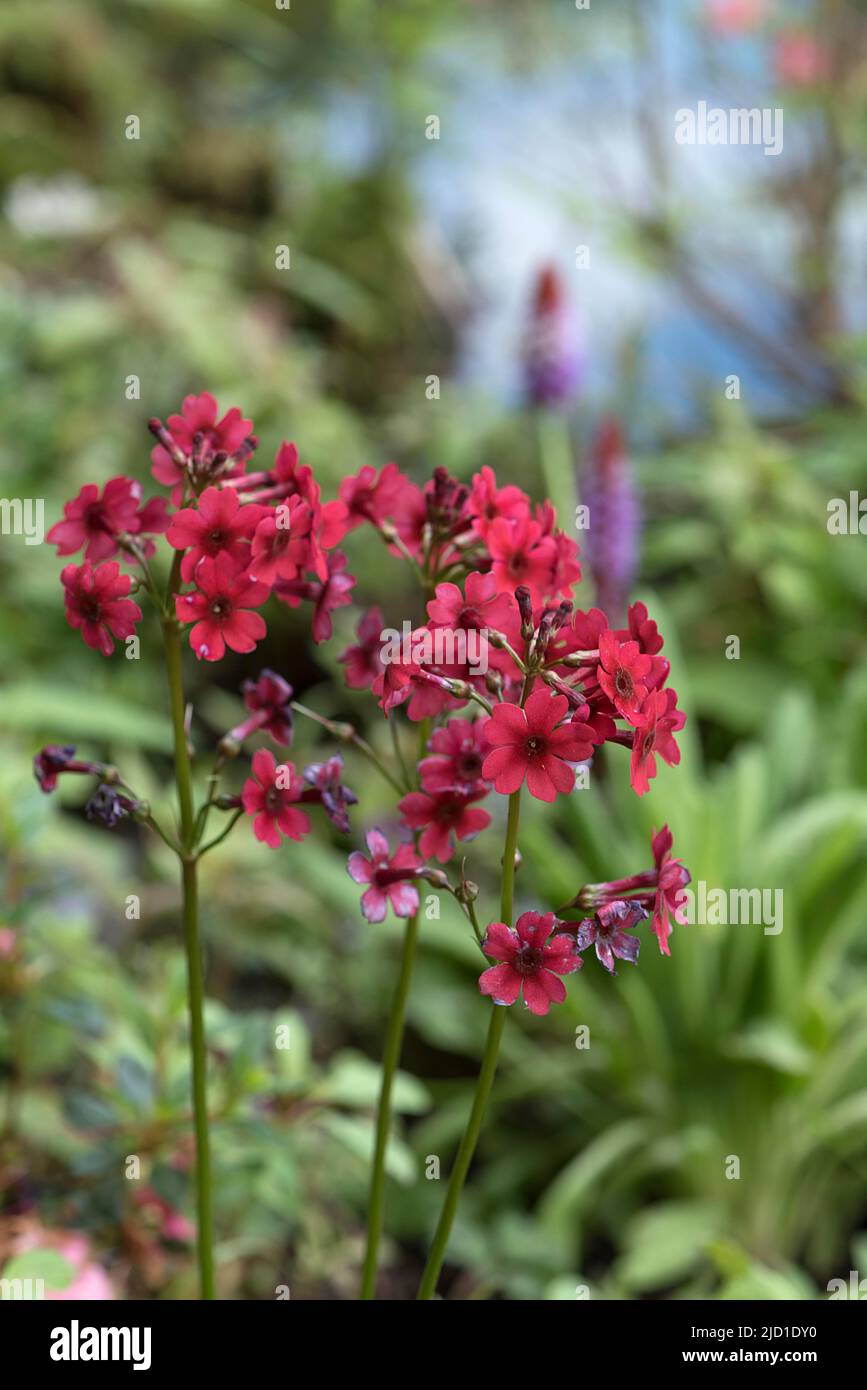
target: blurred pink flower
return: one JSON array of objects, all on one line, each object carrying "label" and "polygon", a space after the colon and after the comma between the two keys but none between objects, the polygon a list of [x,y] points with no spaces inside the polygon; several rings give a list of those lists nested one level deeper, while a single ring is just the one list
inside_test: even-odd
[{"label": "blurred pink flower", "polygon": [[767,0],[706,0],[705,15],[708,26],[716,33],[722,35],[734,35],[748,32],[758,27],[768,15],[770,7]]},{"label": "blurred pink flower", "polygon": [[773,57],[776,76],[780,83],[795,87],[810,87],[827,78],[830,71],[829,55],[825,46],[805,31],[793,29],[781,33],[775,43]]},{"label": "blurred pink flower", "polygon": [[54,1250],[74,1268],[75,1276],[66,1288],[59,1290],[45,1290],[46,1301],[112,1301],[116,1296],[110,1279],[104,1268],[92,1258],[89,1239],[83,1233],[66,1231],[52,1231],[41,1228],[35,1228],[25,1232],[16,1243],[16,1254],[39,1248]]}]

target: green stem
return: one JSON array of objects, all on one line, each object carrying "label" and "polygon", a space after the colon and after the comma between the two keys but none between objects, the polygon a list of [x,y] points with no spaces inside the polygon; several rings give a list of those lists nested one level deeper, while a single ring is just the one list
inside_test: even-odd
[{"label": "green stem", "polygon": [[509,802],[507,828],[503,859],[503,873],[501,897],[501,913],[502,919],[507,925],[512,926],[513,908],[513,896],[515,869],[515,862],[520,812],[520,788],[510,795]]},{"label": "green stem", "polygon": [[196,1142],[197,1244],[201,1298],[207,1300],[214,1300],[213,1220],[206,1073],[206,1045],[204,1029],[204,992],[201,945],[198,927],[198,913],[197,874],[195,861],[186,861],[183,866],[185,944],[186,948],[192,1060],[192,1089]]},{"label": "green stem", "polygon": [[399,1061],[403,1038],[404,1023],[418,933],[418,911],[406,923],[400,971],[389,1018],[382,1068],[382,1079],[377,1112],[376,1135],[368,1205],[367,1243],[361,1288],[361,1299],[372,1300],[375,1293],[378,1251],[383,1225],[385,1186],[385,1160],[391,1121],[391,1098],[394,1076]]},{"label": "green stem", "polygon": [[396,761],[399,766],[403,776],[405,787],[407,791],[413,784],[403,753],[400,741],[396,714],[393,710],[387,715],[387,719]]},{"label": "green stem", "polygon": [[165,618],[163,625],[164,643],[173,729],[176,780],[179,799],[184,933],[187,968],[192,1074],[192,1091],[196,1144],[197,1243],[201,1299],[214,1299],[213,1233],[209,1137],[206,1077],[206,1048],[203,1017],[204,995],[201,942],[199,937],[197,867],[193,843],[195,824],[191,767],[186,734],[180,632],[175,619]]},{"label": "green stem", "polygon": [[205,844],[198,851],[198,858],[200,858],[227,838],[237,823],[245,813],[243,807],[236,810],[229,822],[220,833]]},{"label": "green stem", "polygon": [[407,790],[390,772],[381,761],[373,749],[357,732],[351,725],[336,722],[328,719],[296,701],[292,701],[291,706],[293,710],[311,719],[341,741],[356,748],[381,774],[402,797]]},{"label": "green stem", "polygon": [[496,1069],[499,1047],[506,1016],[505,1008],[493,1005],[485,1050],[480,1069],[470,1115],[456,1158],[445,1199],[417,1296],[418,1300],[429,1300],[433,1298],[461,1194],[477,1143]]},{"label": "green stem", "polygon": [[[446,1252],[453,1223],[465,1181],[474,1155],[495,1075],[501,1039],[506,1017],[506,1008],[493,1004],[490,1024],[469,1118],[455,1161],[445,1199],[417,1296],[420,1301],[433,1299]],[[504,853],[501,901],[501,918],[508,926],[512,923],[515,861],[520,810],[520,789],[510,796]]]}]

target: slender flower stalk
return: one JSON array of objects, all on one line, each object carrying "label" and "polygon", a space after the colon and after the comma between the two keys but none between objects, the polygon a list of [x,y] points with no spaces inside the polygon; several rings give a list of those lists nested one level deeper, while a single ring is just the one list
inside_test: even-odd
[{"label": "slender flower stalk", "polygon": [[[407,1003],[417,947],[419,914],[417,910],[409,918],[405,929],[400,969],[388,1021],[382,1066],[382,1075],[377,1107],[374,1150],[370,1181],[367,1218],[367,1238],[361,1285],[361,1299],[367,1301],[375,1297],[379,1249],[384,1220],[384,1211],[387,1145],[391,1126],[391,1101],[394,1077],[402,1050]],[[419,726],[419,758],[426,750],[430,721],[425,719]],[[391,719],[391,731],[397,747],[396,722]]]},{"label": "slender flower stalk", "polygon": [[179,627],[173,618],[166,616],[163,622],[164,643],[174,738],[175,770],[180,812],[180,824],[184,939],[185,943],[192,1070],[192,1095],[196,1148],[197,1252],[201,1297],[206,1300],[214,1299],[213,1216],[209,1129],[207,1099],[207,1055],[204,1028],[204,985],[198,915],[197,856],[193,842],[195,829],[191,768],[187,741]]},{"label": "slender flower stalk", "polygon": [[378,1255],[384,1217],[385,1173],[386,1154],[391,1124],[391,1099],[394,1076],[397,1069],[402,1048],[406,1009],[416,950],[419,916],[417,911],[406,922],[400,970],[390,1013],[383,1056],[381,1088],[378,1103],[374,1152],[368,1202],[367,1241],[361,1288],[361,1299],[370,1301],[375,1295]]},{"label": "slender flower stalk", "polygon": [[[433,1299],[446,1251],[455,1215],[479,1137],[495,1075],[501,1040],[506,1017],[506,1008],[493,1004],[486,1043],[469,1118],[455,1161],[444,1202],[417,1295],[418,1300]],[[510,795],[504,854],[501,899],[501,918],[508,925],[512,924],[514,880],[521,793],[519,789]]]}]

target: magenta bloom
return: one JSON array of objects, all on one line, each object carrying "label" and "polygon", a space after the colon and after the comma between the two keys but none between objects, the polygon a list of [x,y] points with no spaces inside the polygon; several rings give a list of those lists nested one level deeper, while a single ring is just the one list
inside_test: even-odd
[{"label": "magenta bloom", "polygon": [[[164,532],[169,523],[164,499],[154,499],[139,511],[143,488],[140,483],[125,477],[115,477],[105,484],[101,498],[97,484],[85,484],[76,498],[64,505],[64,518],[51,527],[46,537],[47,542],[58,545],[58,557],[73,554],[84,548],[84,559],[93,563],[109,559],[117,553],[119,534],[135,535],[144,532],[155,533]],[[153,550],[152,543],[147,543],[149,550]]]},{"label": "magenta bloom", "polygon": [[110,657],[114,649],[113,637],[123,641],[134,633],[136,624],[142,617],[141,608],[128,598],[132,580],[128,574],[121,574],[119,565],[112,561],[100,565],[94,569],[88,560],[80,566],[68,565],[61,572],[67,620],[72,627],[81,631],[82,638],[88,646]]},{"label": "magenta bloom", "polygon": [[597,958],[609,973],[615,974],[614,957],[635,963],[639,955],[640,941],[630,933],[638,923],[647,917],[646,909],[636,902],[620,900],[602,904],[597,910],[593,918],[585,919],[579,924],[564,924],[568,927],[577,925],[576,941],[578,951],[586,949],[591,944],[595,945]]},{"label": "magenta bloom", "polygon": [[478,981],[481,994],[491,996],[495,1004],[512,1005],[522,990],[524,1003],[530,1012],[539,1016],[547,1015],[551,1002],[563,1002],[567,991],[559,976],[576,972],[583,964],[572,935],[553,934],[559,924],[554,913],[541,914],[530,910],[520,916],[514,931],[500,921],[489,925],[482,945],[485,954],[501,963],[483,972]]},{"label": "magenta bloom", "polygon": [[413,486],[395,463],[387,463],[378,474],[373,465],[364,465],[355,476],[346,477],[340,485],[339,498],[346,508],[345,526],[348,531],[368,521],[377,527],[400,511],[403,497],[407,490],[414,491]]},{"label": "magenta bloom", "polygon": [[599,662],[597,677],[600,686],[622,717],[629,719],[638,713],[648,693],[647,680],[652,667],[652,657],[642,653],[636,641],[620,643],[614,633],[607,631],[599,636]]},{"label": "magenta bloom", "polygon": [[313,602],[313,613],[311,629],[314,640],[319,645],[333,636],[333,621],[331,615],[334,610],[348,605],[351,601],[351,592],[356,582],[354,576],[345,572],[348,561],[344,552],[334,550],[327,557],[327,578],[324,582],[317,579],[276,580],[273,592],[279,600],[294,608],[306,599]]},{"label": "magenta bloom", "polygon": [[428,745],[432,753],[418,764],[422,787],[426,792],[433,793],[451,790],[474,791],[484,786],[482,764],[489,749],[485,735],[485,721],[456,718],[434,732]]},{"label": "magenta bloom", "polygon": [[475,533],[485,539],[492,523],[500,518],[507,520],[516,519],[529,513],[529,497],[515,485],[498,486],[494,471],[489,466],[485,466],[473,477],[469,504]]},{"label": "magenta bloom", "polygon": [[187,582],[193,579],[197,565],[205,558],[215,559],[218,555],[227,555],[238,566],[246,565],[250,556],[249,541],[267,509],[256,505],[241,506],[236,490],[230,488],[207,487],[201,495],[196,508],[186,508],[175,513],[167,532],[167,539],[174,549],[187,551],[182,561],[181,576]]},{"label": "magenta bloom", "polygon": [[472,572],[466,576],[463,593],[456,583],[444,582],[437,585],[434,598],[428,602],[427,609],[431,629],[446,628],[455,631],[478,631],[483,635],[479,640],[479,654],[487,659],[489,665],[507,672],[512,666],[512,659],[505,651],[492,648],[486,639],[489,631],[497,631],[506,636],[513,648],[520,650],[521,644],[519,612],[513,594],[503,591],[492,573]]},{"label": "magenta bloom", "polygon": [[[243,418],[239,409],[233,407],[218,421],[218,407],[215,398],[207,391],[197,396],[191,394],[184,399],[181,413],[170,416],[167,422],[168,436],[179,452],[191,459],[196,451],[204,463],[218,455],[231,456],[242,448],[252,429],[252,421]],[[185,469],[163,444],[157,444],[151,453],[153,477],[159,482],[173,488],[173,502],[180,503],[185,479]],[[229,471],[236,473],[243,470],[242,462]]]},{"label": "magenta bloom", "polygon": [[75,773],[89,775],[102,775],[105,770],[104,765],[75,759],[75,747],[70,745],[65,746],[49,745],[40,750],[33,760],[34,775],[44,793],[52,793],[56,788],[59,777],[62,773]]},{"label": "magenta bloom", "polygon": [[669,912],[677,923],[684,924],[685,912],[681,892],[691,880],[691,875],[681,860],[672,857],[673,837],[667,824],[661,830],[653,834],[652,847],[658,876],[653,906],[652,929],[657,937],[661,953],[670,955],[668,941],[671,931]]},{"label": "magenta bloom", "polygon": [[633,788],[639,796],[649,791],[649,782],[657,774],[656,753],[669,765],[678,765],[681,755],[673,734],[683,728],[687,716],[676,708],[678,694],[671,688],[651,691],[638,713],[629,718],[634,727],[631,762],[631,780]]},{"label": "magenta bloom", "polygon": [[589,726],[572,721],[561,724],[569,710],[569,700],[563,695],[552,695],[546,687],[537,690],[528,698],[523,709],[515,704],[499,703],[484,726],[485,737],[492,748],[484,760],[482,771],[484,777],[493,780],[495,789],[502,794],[513,794],[525,780],[532,796],[547,802],[554,802],[558,793],[569,793],[574,785],[574,772],[568,763],[584,761],[592,755],[595,736]]},{"label": "magenta bloom", "polygon": [[384,921],[389,903],[397,917],[408,918],[419,909],[419,894],[411,880],[416,877],[421,861],[410,844],[400,845],[394,855],[390,858],[388,841],[381,830],[374,828],[366,834],[366,843],[371,858],[365,858],[358,850],[349,856],[347,867],[349,874],[356,883],[369,885],[361,898],[362,913],[370,923]]},{"label": "magenta bloom", "polygon": [[382,635],[384,624],[381,610],[376,606],[363,613],[356,627],[357,642],[346,648],[337,659],[346,666],[346,683],[350,688],[359,689],[370,687],[383,670],[383,663],[381,659]]},{"label": "magenta bloom", "polygon": [[266,667],[256,680],[245,680],[242,689],[245,707],[252,712],[248,718],[230,731],[229,737],[239,744],[256,731],[260,730],[269,734],[276,744],[286,746],[292,742],[293,721],[290,703],[293,693],[292,687],[279,675]]},{"label": "magenta bloom", "polygon": [[419,848],[424,858],[436,858],[442,862],[449,860],[454,852],[452,833],[460,841],[471,839],[490,824],[490,815],[472,804],[487,795],[487,787],[472,791],[442,790],[433,793],[413,792],[404,796],[399,805],[405,824],[411,828],[423,831],[419,841]]},{"label": "magenta bloom", "polygon": [[269,597],[268,587],[250,580],[245,571],[239,569],[227,554],[219,554],[216,559],[206,558],[200,562],[195,577],[197,587],[194,592],[176,596],[176,612],[179,623],[195,623],[190,634],[190,644],[199,659],[214,661],[222,659],[227,646],[239,653],[251,652],[266,633],[266,625],[261,616],[248,610],[261,606]]},{"label": "magenta bloom", "polygon": [[491,525],[486,539],[492,560],[492,573],[500,590],[514,593],[517,586],[523,585],[530,589],[534,602],[553,591],[554,574],[558,559],[558,548],[551,536],[543,534],[542,526],[528,515],[513,520],[497,519]]},{"label": "magenta bloom", "polygon": [[349,807],[358,803],[358,797],[343,782],[343,757],[336,754],[326,761],[311,764],[304,768],[303,776],[310,788],[303,793],[301,800],[320,803],[331,821],[341,833],[348,834],[350,830]]},{"label": "magenta bloom", "polygon": [[259,581],[271,585],[278,579],[293,580],[307,567],[311,548],[311,535],[313,519],[310,507],[299,497],[293,496],[280,504],[275,511],[262,515],[253,537],[251,575]]},{"label": "magenta bloom", "polygon": [[649,618],[647,606],[638,600],[628,608],[628,630],[618,632],[616,635],[622,640],[632,639],[638,643],[641,651],[651,655],[657,655],[665,643],[658,631],[658,627],[655,621]]},{"label": "magenta bloom", "polygon": [[246,814],[254,817],[253,828],[256,838],[272,848],[280,848],[281,836],[298,841],[311,830],[309,817],[295,805],[301,799],[303,784],[292,763],[277,765],[272,753],[266,749],[258,749],[252,760],[253,776],[246,781],[242,793],[242,803]]}]

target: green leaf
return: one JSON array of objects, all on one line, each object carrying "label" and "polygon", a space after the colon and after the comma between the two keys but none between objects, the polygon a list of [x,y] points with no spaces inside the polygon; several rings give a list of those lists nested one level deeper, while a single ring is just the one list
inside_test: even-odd
[{"label": "green leaf", "polygon": [[152,1106],[154,1095],[154,1076],[137,1058],[124,1054],[119,1060],[116,1069],[116,1081],[121,1094],[139,1110],[148,1110]]},{"label": "green leaf", "polygon": [[49,1291],[59,1291],[65,1289],[72,1283],[76,1272],[73,1266],[55,1250],[41,1248],[30,1250],[14,1257],[7,1263],[0,1276],[5,1280],[41,1280]]},{"label": "green leaf", "polygon": [[628,1120],[611,1128],[589,1143],[582,1152],[562,1169],[543,1195],[538,1207],[539,1222],[553,1239],[563,1239],[580,1219],[586,1204],[597,1184],[612,1167],[649,1139],[649,1128],[644,1121]]},{"label": "green leaf", "polygon": [[767,1019],[753,1022],[725,1045],[723,1051],[736,1059],[761,1063],[775,1070],[792,1075],[807,1075],[813,1065],[814,1055],[800,1040],[788,1025],[779,1020]]},{"label": "green leaf", "polygon": [[[347,1049],[336,1056],[327,1076],[312,1090],[311,1099],[354,1108],[369,1108],[375,1106],[378,1100],[381,1083],[381,1068],[359,1053]],[[392,1093],[392,1108],[396,1113],[421,1114],[430,1108],[431,1098],[427,1089],[419,1080],[405,1072],[398,1071],[394,1078]]]},{"label": "green leaf", "polygon": [[771,1301],[802,1300],[814,1300],[817,1296],[816,1291],[807,1276],[791,1266],[782,1272],[759,1264],[752,1264],[747,1271],[736,1275],[725,1283],[717,1296],[721,1300]]},{"label": "green leaf", "polygon": [[642,1213],[631,1222],[626,1233],[625,1252],[618,1264],[617,1273],[622,1284],[634,1294],[674,1285],[691,1273],[705,1256],[717,1232],[719,1220],[717,1209],[710,1204],[696,1201],[686,1201],[659,1204]]},{"label": "green leaf", "polygon": [[19,683],[3,687],[3,721],[5,727],[25,731],[61,730],[63,739],[75,740],[92,739],[101,743],[117,741],[153,751],[168,752],[171,747],[171,729],[168,719],[123,701],[70,688],[55,688],[45,684]]},{"label": "green leaf", "polygon": [[[320,1124],[336,1140],[352,1154],[366,1164],[370,1162],[373,1143],[373,1126],[371,1122],[336,1112],[328,1112],[320,1117]],[[385,1166],[387,1174],[403,1186],[409,1186],[417,1180],[418,1168],[415,1156],[405,1143],[391,1133],[387,1145]]]}]

